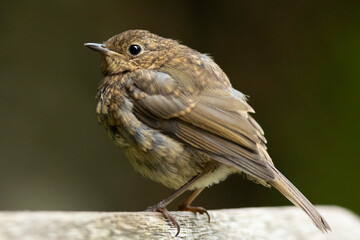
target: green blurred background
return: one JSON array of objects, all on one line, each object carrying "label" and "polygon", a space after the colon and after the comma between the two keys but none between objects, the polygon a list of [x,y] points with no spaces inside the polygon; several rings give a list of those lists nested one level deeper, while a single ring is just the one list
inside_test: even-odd
[{"label": "green blurred background", "polygon": [[[115,147],[97,121],[95,111],[97,86],[100,79],[99,56],[82,45],[86,42],[101,42],[116,34],[129,29],[146,29],[162,36],[180,40],[185,44],[201,52],[210,53],[229,76],[235,88],[250,96],[250,103],[257,112],[255,117],[265,130],[270,153],[277,167],[315,204],[336,204],[360,212],[359,156],[360,64],[360,6],[357,2],[321,1],[298,2],[288,1],[150,1],[43,1],[0,1],[0,8],[0,187],[0,210],[96,210],[115,211],[142,210],[164,198],[172,191],[143,178],[135,172],[120,150]],[[275,190],[265,188],[243,179],[241,175],[233,175],[224,182],[204,191],[194,203],[210,209],[284,205],[291,204]]]}]

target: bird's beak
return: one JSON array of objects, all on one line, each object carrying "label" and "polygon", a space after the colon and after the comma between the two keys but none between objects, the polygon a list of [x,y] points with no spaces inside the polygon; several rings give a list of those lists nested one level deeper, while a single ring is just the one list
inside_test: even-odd
[{"label": "bird's beak", "polygon": [[92,43],[86,43],[83,45],[95,51],[99,52],[103,54],[108,54],[112,52],[112,51],[107,48],[106,47],[104,44]]}]

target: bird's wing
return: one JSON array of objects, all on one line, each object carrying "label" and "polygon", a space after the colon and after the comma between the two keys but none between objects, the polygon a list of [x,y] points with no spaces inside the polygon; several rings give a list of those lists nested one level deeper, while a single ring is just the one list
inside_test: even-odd
[{"label": "bird's wing", "polygon": [[148,70],[141,70],[128,75],[127,81],[129,96],[133,98],[134,112],[137,118],[149,126],[188,144],[218,161],[236,168],[253,177],[266,181],[274,180],[274,170],[268,166],[272,162],[265,149],[265,140],[262,129],[248,114],[252,109],[246,102],[244,95],[233,89],[204,89],[195,93],[184,90],[179,83],[167,74]]}]

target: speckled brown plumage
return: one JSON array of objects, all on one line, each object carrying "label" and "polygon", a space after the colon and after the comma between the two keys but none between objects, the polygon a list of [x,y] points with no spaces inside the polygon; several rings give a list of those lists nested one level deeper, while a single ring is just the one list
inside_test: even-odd
[{"label": "speckled brown plumage", "polygon": [[90,48],[102,53],[101,69],[105,77],[99,86],[97,112],[99,120],[104,126],[112,139],[125,152],[135,169],[144,176],[173,189],[178,189],[174,194],[149,209],[161,212],[177,226],[177,221],[166,211],[166,205],[186,190],[195,189],[194,194],[181,205],[181,209],[195,212],[206,213],[203,208],[189,206],[194,198],[206,187],[225,179],[231,173],[244,173],[252,180],[267,186],[272,185],[308,214],[320,230],[326,231],[331,228],[311,204],[274,166],[266,150],[264,134],[260,126],[249,114],[255,111],[247,104],[245,95],[233,88],[227,76],[211,58],[170,39],[163,38],[144,30],[132,30],[114,36],[102,44],[85,44]]}]

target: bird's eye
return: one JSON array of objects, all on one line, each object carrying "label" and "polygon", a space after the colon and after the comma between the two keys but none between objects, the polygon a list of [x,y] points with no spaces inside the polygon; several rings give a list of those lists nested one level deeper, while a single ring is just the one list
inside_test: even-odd
[{"label": "bird's eye", "polygon": [[141,51],[142,50],[141,46],[136,44],[131,44],[133,45],[130,45],[129,49],[129,53],[134,56],[138,55]]}]

